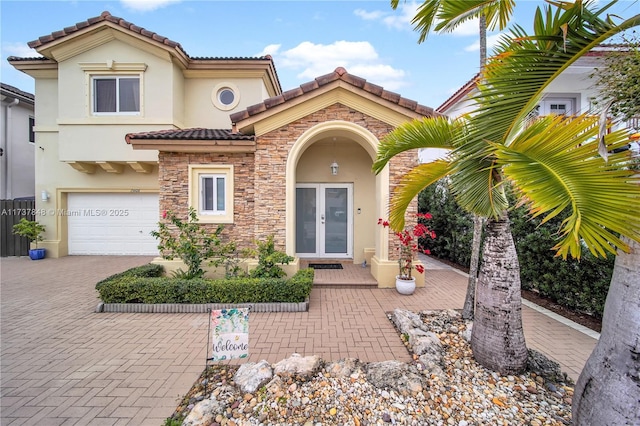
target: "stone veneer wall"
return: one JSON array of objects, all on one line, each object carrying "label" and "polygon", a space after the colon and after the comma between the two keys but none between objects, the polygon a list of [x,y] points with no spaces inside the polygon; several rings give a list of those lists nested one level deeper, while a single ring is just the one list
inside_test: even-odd
[{"label": "stone veneer wall", "polygon": [[[234,164],[234,179],[235,190],[234,199],[234,224],[225,224],[225,235],[234,239],[240,248],[253,247],[255,238],[262,240],[273,233],[277,250],[284,250],[285,246],[286,163],[289,152],[296,140],[306,131],[313,126],[327,121],[340,120],[348,121],[363,126],[380,139],[393,129],[391,125],[341,104],[335,104],[258,137],[256,154],[219,154],[159,153],[160,211],[171,210],[186,217],[188,206],[188,164]],[[396,187],[401,176],[417,164],[417,153],[402,153],[392,159],[390,173],[391,191]],[[407,209],[409,219],[417,212],[417,201]],[[391,259],[397,244],[396,239],[392,235],[390,239]],[[217,225],[205,224],[213,229]]]},{"label": "stone veneer wall", "polygon": [[[188,165],[205,165],[218,164],[234,166],[234,224],[224,224],[223,237],[231,238],[236,242],[239,249],[254,247],[254,218],[253,214],[255,197],[254,180],[254,157],[253,153],[233,154],[177,153],[159,152],[159,180],[161,191],[159,197],[160,212],[170,210],[186,219],[188,210]],[[202,224],[213,231],[217,228],[217,224]]]},{"label": "stone veneer wall", "polygon": [[[256,235],[262,235],[275,234],[276,245],[280,250],[284,250],[285,238],[285,209],[286,197],[284,191],[286,179],[285,174],[287,156],[294,143],[305,131],[318,124],[329,121],[340,120],[347,121],[360,125],[368,130],[380,139],[394,129],[391,125],[341,104],[334,104],[263,135],[258,138],[256,157],[256,172],[255,227]],[[400,176],[415,166],[418,158],[417,153],[403,153],[391,161],[391,182],[397,184]],[[417,201],[410,211],[410,213],[417,211]]]},{"label": "stone veneer wall", "polygon": [[[390,167],[390,197],[392,197],[394,192],[398,186],[402,177],[418,164],[418,152],[406,152],[397,155],[391,160]],[[405,216],[405,226],[410,226],[417,223],[416,215],[418,211],[417,197],[407,208]],[[394,233],[390,229],[389,242],[389,260],[397,260],[400,243]]]}]

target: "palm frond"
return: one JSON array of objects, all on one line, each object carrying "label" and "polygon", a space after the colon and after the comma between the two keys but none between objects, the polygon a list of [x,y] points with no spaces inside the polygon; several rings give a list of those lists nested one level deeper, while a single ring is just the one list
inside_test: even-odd
[{"label": "palm frond", "polygon": [[[585,115],[571,118],[559,117],[547,117],[539,120],[515,138],[509,147],[499,144],[495,144],[497,161],[506,177],[514,183],[518,193],[527,201],[532,216],[544,215],[543,223],[568,209],[569,215],[559,230],[560,239],[555,248],[558,254],[565,258],[569,255],[579,259],[584,242],[593,254],[604,256],[606,252],[615,253],[617,248],[627,250],[628,246],[619,238],[619,234],[625,235],[640,241],[640,178],[629,167],[630,153],[626,152],[611,154],[607,163],[598,154],[598,138],[597,118]],[[605,136],[606,147],[611,151],[628,143],[628,134],[624,131],[618,131]]]},{"label": "palm frond", "polygon": [[405,175],[393,192],[390,205],[389,220],[391,228],[397,231],[404,229],[405,219],[405,213],[408,206],[419,193],[425,188],[450,174],[450,163],[445,160],[436,160],[434,162],[418,165]]},{"label": "palm frond", "polygon": [[516,4],[514,0],[450,0],[442,2],[441,9],[437,16],[441,20],[435,28],[437,31],[448,32],[452,32],[463,23],[471,19],[477,18],[482,15],[485,16],[488,30],[493,30],[497,29],[502,30],[506,28],[511,17]]},{"label": "palm frond", "polygon": [[443,116],[436,118],[426,118],[405,123],[395,129],[382,139],[378,147],[377,157],[372,168],[376,174],[381,172],[392,157],[402,152],[415,149],[426,148],[433,148],[454,149],[456,141],[460,140],[460,135],[464,126],[462,121],[451,121]]},{"label": "palm frond", "polygon": [[581,1],[573,3],[563,3],[564,8],[555,9],[547,8],[545,13],[538,9],[534,22],[534,35],[528,35],[519,25],[512,28],[510,37],[504,37],[500,42],[495,54],[489,61],[482,75],[483,85],[479,85],[479,93],[473,98],[479,105],[473,118],[484,124],[476,127],[478,131],[470,133],[469,139],[472,144],[477,140],[488,140],[508,144],[522,129],[522,125],[528,115],[538,102],[545,88],[559,75],[578,59],[599,44],[625,29],[640,24],[640,14],[615,25],[610,19],[604,19],[584,6]]}]

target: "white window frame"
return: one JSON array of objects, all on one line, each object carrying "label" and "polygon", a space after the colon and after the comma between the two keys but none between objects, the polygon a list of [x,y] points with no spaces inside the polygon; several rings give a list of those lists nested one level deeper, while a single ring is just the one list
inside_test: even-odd
[{"label": "white window frame", "polygon": [[[143,97],[142,84],[142,75],[137,73],[128,74],[92,74],[90,80],[91,103],[90,106],[91,114],[95,116],[112,116],[116,115],[123,116],[134,116],[141,115],[142,111],[142,101]],[[116,80],[116,97],[115,101],[116,105],[116,111],[100,112],[96,111],[96,87],[95,85],[97,80]],[[134,78],[138,79],[138,111],[119,111],[120,105],[120,90],[119,79],[129,79]]]},{"label": "white window frame", "polygon": [[[198,212],[202,215],[226,215],[226,209],[226,175],[222,174],[199,174],[199,190],[200,188],[199,208]],[[212,181],[211,191],[212,201],[212,209],[207,209],[205,205],[207,193],[205,194],[206,189],[205,186],[205,179],[211,179]],[[221,178],[225,192],[222,196],[222,198],[218,192],[218,182]],[[221,197],[224,203],[223,209],[217,209]]]},{"label": "white window frame", "polygon": [[[199,221],[203,223],[233,223],[233,199],[234,195],[233,172],[233,165],[189,165],[189,206],[196,210]],[[213,189],[214,193],[213,206],[214,210],[204,210],[204,179],[213,177],[214,181]],[[217,210],[217,179],[224,178],[224,210]]]},{"label": "white window frame", "polygon": [[578,100],[576,97],[571,96],[557,96],[547,97],[543,98],[539,104],[540,107],[539,112],[539,116],[547,116],[552,114],[551,109],[551,105],[556,104],[563,104],[567,105],[567,109],[565,114],[555,114],[560,115],[570,116],[575,115],[577,110]]}]

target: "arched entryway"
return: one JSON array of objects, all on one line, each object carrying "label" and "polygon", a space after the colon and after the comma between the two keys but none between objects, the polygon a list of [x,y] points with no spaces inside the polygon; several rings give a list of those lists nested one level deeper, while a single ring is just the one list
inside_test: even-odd
[{"label": "arched entryway", "polygon": [[[389,175],[386,170],[377,176],[370,171],[376,155],[378,141],[374,135],[366,129],[354,123],[343,121],[327,121],[312,127],[300,136],[291,149],[287,161],[286,178],[286,250],[288,254],[302,258],[323,258],[352,259],[356,263],[371,259],[374,254],[381,258],[387,258],[387,234],[379,232],[376,219],[385,215],[389,193]],[[335,162],[338,166],[337,174],[333,174],[330,167]]]}]

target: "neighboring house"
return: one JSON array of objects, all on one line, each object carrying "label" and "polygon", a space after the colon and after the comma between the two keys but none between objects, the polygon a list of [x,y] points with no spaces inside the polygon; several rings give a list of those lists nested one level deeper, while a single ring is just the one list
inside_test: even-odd
[{"label": "neighboring house", "polygon": [[[417,153],[400,154],[377,177],[371,170],[379,140],[404,121],[435,115],[433,110],[340,69],[283,93],[271,58],[192,58],[175,42],[106,13],[29,43],[43,58],[8,58],[14,67],[34,77],[38,102],[36,134],[38,172],[35,189],[52,194],[48,202],[37,197],[37,207],[56,213],[40,218],[47,227],[45,246],[54,257],[72,254],[157,254],[157,242],[149,235],[164,211],[171,210],[185,218],[189,207],[196,209],[201,224],[211,228],[224,223],[224,234],[243,247],[254,247],[254,241],[273,234],[278,247],[298,259],[344,259],[358,264],[366,260],[380,286],[394,286],[398,267],[389,233],[377,224],[378,218],[387,216],[390,194],[402,175],[417,163]],[[418,210],[415,202],[408,213]]]},{"label": "neighboring house", "polygon": [[35,147],[33,130],[35,117],[34,110],[34,95],[7,84],[0,83],[0,97],[2,109],[0,123],[1,140],[0,147],[0,199],[34,198],[35,193]]},{"label": "neighboring house", "polygon": [[[586,113],[599,114],[598,93],[595,79],[591,77],[598,67],[603,67],[603,56],[615,46],[604,46],[595,49],[579,59],[558,76],[546,89],[540,102],[532,113],[532,117],[552,114],[571,115]],[[454,118],[472,111],[474,106],[472,98],[477,92],[476,87],[480,74],[476,74],[473,78],[460,88],[448,99],[435,110],[439,113]],[[420,162],[425,162],[437,155],[436,151],[424,150],[420,152]],[[620,123],[616,126],[627,127],[631,129],[640,129],[639,118],[626,123]]]}]

